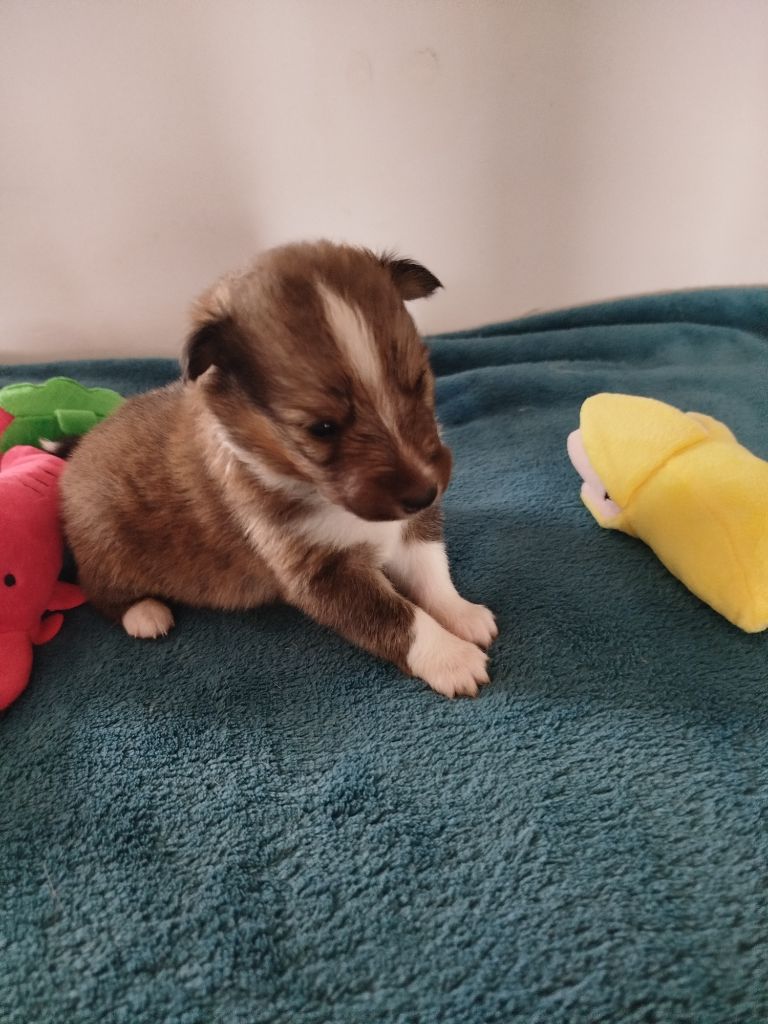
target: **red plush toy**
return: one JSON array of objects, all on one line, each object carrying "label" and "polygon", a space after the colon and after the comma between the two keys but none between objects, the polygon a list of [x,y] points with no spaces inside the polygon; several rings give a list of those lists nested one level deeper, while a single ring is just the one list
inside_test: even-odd
[{"label": "red plush toy", "polygon": [[[31,670],[33,645],[45,643],[56,635],[64,620],[59,612],[45,616],[45,611],[71,609],[85,602],[85,597],[79,587],[58,580],[63,560],[63,541],[59,518],[58,479],[66,464],[62,459],[30,446],[22,445],[10,449],[0,460],[0,710],[6,708],[26,687]],[[0,409],[0,434],[13,418]]]}]

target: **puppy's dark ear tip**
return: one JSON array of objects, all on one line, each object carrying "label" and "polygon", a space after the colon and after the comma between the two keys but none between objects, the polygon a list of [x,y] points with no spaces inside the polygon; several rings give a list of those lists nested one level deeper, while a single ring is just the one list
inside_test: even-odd
[{"label": "puppy's dark ear tip", "polygon": [[180,360],[182,380],[186,383],[197,379],[212,365],[224,366],[234,333],[230,310],[232,277],[225,277],[218,280],[195,301],[191,311],[192,329],[184,347]]},{"label": "puppy's dark ear tip", "polygon": [[240,355],[240,340],[233,322],[229,316],[218,320],[211,320],[200,325],[191,335],[185,345],[180,359],[182,380],[186,383],[194,381],[213,366],[225,371],[233,369]]},{"label": "puppy's dark ear tip", "polygon": [[388,269],[400,293],[404,301],[431,296],[436,290],[444,287],[442,283],[434,274],[421,264],[409,258],[401,258],[391,252],[384,252],[379,257],[379,262]]},{"label": "puppy's dark ear tip", "polygon": [[182,380],[186,383],[194,381],[206,371],[216,360],[216,351],[220,325],[214,322],[204,324],[192,333],[185,344],[180,360]]}]

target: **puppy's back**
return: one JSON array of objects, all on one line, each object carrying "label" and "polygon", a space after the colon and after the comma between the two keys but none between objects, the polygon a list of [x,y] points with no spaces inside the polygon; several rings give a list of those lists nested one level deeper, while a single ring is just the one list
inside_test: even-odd
[{"label": "puppy's back", "polygon": [[167,454],[179,427],[182,391],[178,383],[129,399],[117,410],[81,438],[68,458],[68,466],[62,480],[62,510],[68,534],[77,535],[83,526],[92,530],[101,518],[116,509],[124,514],[130,506],[168,482]]}]

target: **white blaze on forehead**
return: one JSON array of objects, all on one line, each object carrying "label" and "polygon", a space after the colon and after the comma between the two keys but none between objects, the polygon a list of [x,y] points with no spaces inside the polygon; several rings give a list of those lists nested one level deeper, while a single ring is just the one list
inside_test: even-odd
[{"label": "white blaze on forehead", "polygon": [[339,348],[347,358],[351,367],[360,379],[367,384],[377,386],[382,381],[382,370],[380,356],[370,327],[360,310],[350,304],[322,282],[318,282],[318,290],[322,299],[327,320]]}]

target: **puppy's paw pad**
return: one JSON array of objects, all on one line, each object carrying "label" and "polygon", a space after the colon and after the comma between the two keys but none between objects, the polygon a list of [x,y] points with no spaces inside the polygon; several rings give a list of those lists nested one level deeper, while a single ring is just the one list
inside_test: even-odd
[{"label": "puppy's paw pad", "polygon": [[126,633],[135,638],[156,638],[167,634],[174,624],[173,616],[168,606],[154,599],[144,599],[131,606],[123,615],[122,623]]},{"label": "puppy's paw pad", "polygon": [[455,605],[449,609],[445,617],[445,626],[456,636],[485,648],[489,647],[498,635],[498,629],[493,613],[483,605],[475,604],[460,598]]},{"label": "puppy's paw pad", "polygon": [[412,672],[421,678],[434,690],[449,698],[460,696],[476,696],[480,686],[489,682],[487,667],[487,655],[474,644],[459,638],[445,630],[425,613],[418,613],[414,626],[414,637],[408,656],[408,665]]}]

